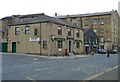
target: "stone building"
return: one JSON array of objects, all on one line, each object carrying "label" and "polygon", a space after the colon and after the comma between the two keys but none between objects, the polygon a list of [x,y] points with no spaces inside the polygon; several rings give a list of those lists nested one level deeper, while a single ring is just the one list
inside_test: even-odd
[{"label": "stone building", "polygon": [[98,46],[99,42],[98,44],[98,38],[95,32],[90,28],[85,28],[84,31],[84,41],[85,51],[87,54],[92,52],[97,53],[98,51]]},{"label": "stone building", "polygon": [[119,16],[117,11],[111,10],[113,11],[105,12],[92,13],[82,14],[70,15],[62,16],[58,16],[56,17],[65,20],[63,21],[68,21],[75,25],[76,25],[80,28],[92,28],[97,35],[98,37],[99,44],[99,48],[109,49],[107,48],[113,49],[117,49],[118,47],[118,34],[120,31],[118,30],[119,28],[118,29]]},{"label": "stone building", "polygon": [[[14,18],[13,22],[10,26],[9,24],[8,33],[8,37],[9,35],[8,42],[8,51],[10,52],[17,53],[29,53],[33,54],[48,55],[72,55],[73,53],[76,54],[80,54],[84,53],[84,46],[83,41],[84,43],[84,37],[83,30],[77,27],[77,26],[70,23],[64,21],[60,19],[48,16],[44,14],[38,14],[40,15],[34,14],[36,15],[21,15],[16,17],[18,18]],[[68,54],[66,53],[67,51],[68,53]]]}]

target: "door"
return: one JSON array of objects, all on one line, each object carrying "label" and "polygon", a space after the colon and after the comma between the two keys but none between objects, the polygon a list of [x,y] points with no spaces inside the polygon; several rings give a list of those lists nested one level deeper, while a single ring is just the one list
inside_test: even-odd
[{"label": "door", "polygon": [[12,53],[16,53],[16,42],[12,42]]},{"label": "door", "polygon": [[72,42],[70,40],[68,46],[69,44],[69,48],[67,49],[69,49],[69,53],[73,52],[72,51]]},{"label": "door", "polygon": [[89,52],[89,47],[87,46],[85,46],[85,51],[87,55]]},{"label": "door", "polygon": [[9,51],[8,50],[8,43],[1,43],[0,48],[1,46],[0,51],[5,52]]}]

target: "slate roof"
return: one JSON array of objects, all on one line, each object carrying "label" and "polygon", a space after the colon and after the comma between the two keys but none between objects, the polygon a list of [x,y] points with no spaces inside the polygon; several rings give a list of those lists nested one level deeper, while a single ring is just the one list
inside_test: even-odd
[{"label": "slate roof", "polygon": [[[26,15],[24,15],[23,17],[21,16],[19,18],[21,18],[19,21],[14,21],[12,25],[20,25],[20,24],[43,23],[43,22],[51,22],[62,25],[69,26],[69,27],[78,27],[75,25],[65,21],[64,21],[62,19],[56,18],[55,17],[51,17],[44,14],[39,15],[39,17],[36,17],[36,18],[24,19]],[[30,16],[30,15],[29,15]],[[23,19],[22,19],[23,18]]]},{"label": "slate roof", "polygon": [[107,12],[102,12],[92,13],[80,14],[68,15],[64,15],[58,16],[55,18],[60,18],[73,17],[74,18],[75,17],[79,17],[92,16],[96,16],[107,15],[111,15],[111,11]]},{"label": "slate roof", "polygon": [[89,28],[85,28],[84,31],[84,36],[89,37],[97,37],[96,33],[92,30],[94,29]]}]

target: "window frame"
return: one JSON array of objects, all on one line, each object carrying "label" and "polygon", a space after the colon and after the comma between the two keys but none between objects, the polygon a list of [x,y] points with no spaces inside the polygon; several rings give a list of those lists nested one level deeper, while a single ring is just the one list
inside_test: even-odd
[{"label": "window frame", "polygon": [[97,19],[93,19],[93,24],[96,25],[97,25],[99,20]]},{"label": "window frame", "polygon": [[90,22],[90,19],[85,19],[85,26],[89,26]]},{"label": "window frame", "polygon": [[80,37],[80,31],[78,30],[76,30],[76,37]]},{"label": "window frame", "polygon": [[62,35],[62,27],[60,26],[58,26],[58,35]]},{"label": "window frame", "polygon": [[104,33],[104,28],[100,28],[100,33],[104,34],[102,33]]},{"label": "window frame", "polygon": [[104,39],[105,40],[103,36],[100,37],[100,42],[103,43],[104,43]]},{"label": "window frame", "polygon": [[30,26],[25,26],[25,34],[30,34]]},{"label": "window frame", "polygon": [[63,46],[63,41],[58,40],[57,42],[57,46],[58,48],[62,48]]},{"label": "window frame", "polygon": [[[20,28],[19,27],[15,27],[15,35],[19,35],[20,31]],[[18,29],[18,30],[17,31],[17,29]]]},{"label": "window frame", "polygon": [[68,36],[71,36],[72,35],[72,31],[69,27],[68,29]]},{"label": "window frame", "polygon": [[76,42],[76,48],[80,48],[80,42]]},{"label": "window frame", "polygon": [[88,37],[85,37],[85,43],[88,43]]},{"label": "window frame", "polygon": [[37,36],[38,34],[38,29],[34,28],[34,35]]},{"label": "window frame", "polygon": [[104,18],[101,18],[100,20],[100,24],[103,25],[104,25]]},{"label": "window frame", "polygon": [[43,49],[47,49],[48,47],[47,43],[49,43],[47,41],[43,41]]},{"label": "window frame", "polygon": [[82,27],[82,20],[78,20],[78,25],[81,29]]}]

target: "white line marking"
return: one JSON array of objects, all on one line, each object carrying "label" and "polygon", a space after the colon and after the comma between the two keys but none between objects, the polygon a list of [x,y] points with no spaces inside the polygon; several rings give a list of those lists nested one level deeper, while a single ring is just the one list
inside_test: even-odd
[{"label": "white line marking", "polygon": [[48,73],[52,73],[56,71],[48,71]]},{"label": "white line marking", "polygon": [[112,67],[114,68],[109,68],[109,69],[105,71],[100,73],[88,78],[84,79],[85,80],[92,80],[97,77],[105,73],[106,72],[108,72],[114,69],[115,69],[120,66],[119,64],[118,66]]},{"label": "white line marking", "polygon": [[37,71],[43,70],[47,70],[49,68],[44,68],[42,69],[33,69]]},{"label": "white line marking", "polygon": [[37,59],[32,59],[35,60],[39,60]]},{"label": "white line marking", "polygon": [[30,77],[26,77],[27,79],[33,81],[34,82],[38,82],[36,81]]},{"label": "white line marking", "polygon": [[80,71],[81,70],[79,66],[78,68],[72,68],[73,71]]}]

